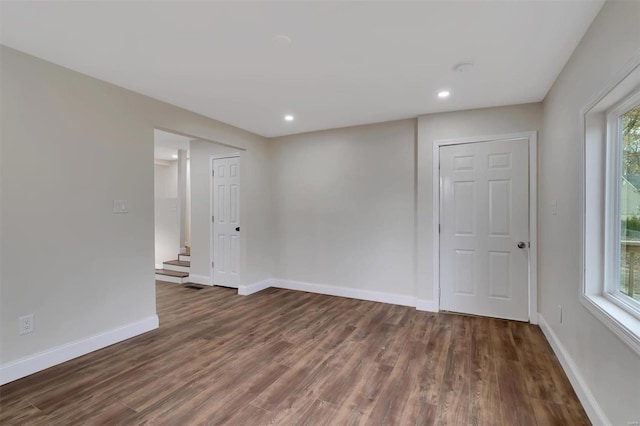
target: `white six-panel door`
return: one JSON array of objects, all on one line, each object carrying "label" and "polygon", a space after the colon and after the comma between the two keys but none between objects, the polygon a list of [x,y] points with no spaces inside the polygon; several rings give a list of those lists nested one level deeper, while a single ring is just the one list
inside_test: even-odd
[{"label": "white six-panel door", "polygon": [[450,311],[525,321],[529,320],[528,309],[528,284],[529,202],[528,185],[529,167],[527,138],[503,141],[493,141],[444,146],[440,147],[441,202],[440,261],[441,309]]},{"label": "white six-panel door", "polygon": [[213,215],[212,240],[213,262],[212,268],[213,272],[213,284],[222,286],[238,288],[239,282],[238,274],[239,266],[240,243],[239,198],[240,182],[239,157],[212,159],[212,166],[213,173],[212,182],[212,208]]}]

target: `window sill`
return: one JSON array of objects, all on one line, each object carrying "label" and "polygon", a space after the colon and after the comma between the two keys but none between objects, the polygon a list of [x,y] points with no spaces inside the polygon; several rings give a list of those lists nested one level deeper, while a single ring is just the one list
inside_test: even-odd
[{"label": "window sill", "polygon": [[610,301],[601,295],[582,295],[581,300],[582,304],[620,338],[638,355],[640,355],[640,320],[616,304]]}]

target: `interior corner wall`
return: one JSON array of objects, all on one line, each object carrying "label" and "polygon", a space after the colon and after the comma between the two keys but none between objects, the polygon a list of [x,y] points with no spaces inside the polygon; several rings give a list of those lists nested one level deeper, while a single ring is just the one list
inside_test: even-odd
[{"label": "interior corner wall", "polygon": [[177,186],[178,172],[177,161],[170,161],[165,164],[154,164],[154,198],[177,198]]},{"label": "interior corner wall", "polygon": [[191,160],[188,158],[186,162],[186,205],[185,212],[186,234],[186,240],[185,245],[191,247]]},{"label": "interior corner wall", "polygon": [[[248,237],[260,241],[246,254],[245,279],[259,281],[273,276],[273,256],[269,249],[273,236],[269,162],[260,162],[269,152],[268,139],[104,82],[2,46],[0,50],[1,116],[0,201],[2,221],[0,225],[0,361],[3,366],[117,329],[156,315],[154,273],[154,127],[244,148],[249,159],[246,190],[256,197],[256,210],[261,214],[249,215],[245,223]],[[18,336],[18,316],[34,314],[35,332]],[[112,214],[113,199],[128,199],[128,214]]]},{"label": "interior corner wall", "polygon": [[396,295],[414,297],[414,249],[415,227],[414,185],[415,119],[292,135],[271,140],[274,159],[274,181],[278,239],[275,248],[279,255],[275,278],[331,287],[341,287],[359,291],[372,291]]},{"label": "interior corner wall", "polygon": [[[640,358],[579,302],[581,283],[582,201],[583,164],[579,160],[584,149],[580,126],[580,113],[590,100],[606,87],[631,59],[640,52],[640,1],[609,1],[603,7],[544,100],[543,109],[544,126],[539,151],[539,202],[538,227],[539,231],[538,272],[541,298],[539,308],[542,317],[556,336],[575,368],[574,374],[580,378],[609,422],[614,425],[627,425],[629,421],[640,421]],[[553,200],[557,200],[557,215],[552,215],[550,207]],[[563,308],[562,324],[556,314],[559,305]]]},{"label": "interior corner wall", "polygon": [[163,262],[176,259],[180,246],[180,240],[177,191],[178,183],[178,172],[177,161],[172,161],[167,164],[154,164],[154,222],[155,236],[155,266],[161,268]]},{"label": "interior corner wall", "polygon": [[425,115],[418,118],[417,174],[417,291],[416,295],[418,299],[438,303],[434,296],[432,259],[436,255],[433,251],[433,238],[439,237],[433,235],[433,223],[434,211],[439,207],[433,205],[433,151],[434,141],[448,139],[507,134],[531,131],[539,131],[542,127],[542,105],[538,103],[528,104]]}]

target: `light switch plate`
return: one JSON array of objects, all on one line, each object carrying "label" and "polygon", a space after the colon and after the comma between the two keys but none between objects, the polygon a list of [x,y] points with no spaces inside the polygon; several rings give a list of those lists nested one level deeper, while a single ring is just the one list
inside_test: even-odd
[{"label": "light switch plate", "polygon": [[128,200],[113,200],[113,213],[117,214],[121,214],[126,213],[128,212],[127,201]]}]

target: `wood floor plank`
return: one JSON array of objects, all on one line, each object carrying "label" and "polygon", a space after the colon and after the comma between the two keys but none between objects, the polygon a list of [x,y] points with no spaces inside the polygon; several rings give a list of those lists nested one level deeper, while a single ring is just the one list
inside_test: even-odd
[{"label": "wood floor plank", "polygon": [[127,419],[135,412],[130,408],[118,403],[109,406],[104,412],[92,419],[88,424],[91,425],[109,425],[126,424]]},{"label": "wood floor plank", "polygon": [[337,407],[333,404],[322,400],[316,399],[308,410],[298,417],[295,423],[301,426],[329,426],[335,424],[333,420],[337,412]]},{"label": "wood floor plank", "polygon": [[354,363],[345,366],[344,373],[335,379],[331,386],[326,388],[321,398],[326,401],[333,401],[338,408],[336,415],[336,424],[346,424],[352,418],[364,419],[368,418],[375,402],[378,398],[393,368],[387,365],[378,364],[370,357],[363,357],[360,355],[352,357],[353,361],[361,358],[365,358],[356,365],[357,370],[353,371]]},{"label": "wood floor plank", "polygon": [[448,354],[448,349],[450,344],[453,315],[443,314],[434,318],[434,322],[425,352],[425,357],[427,361],[427,367],[421,376],[419,384],[423,394],[422,398],[427,403],[438,406],[440,400],[440,396],[444,373],[444,369]]},{"label": "wood floor plank", "polygon": [[574,423],[564,405],[537,399],[532,397],[531,401],[534,414],[538,425],[551,426],[572,426]]},{"label": "wood floor plank", "polygon": [[531,400],[526,391],[526,387],[523,370],[518,362],[514,361],[497,358],[496,360],[497,378],[500,395],[500,407],[502,418],[505,424],[511,424],[524,426],[529,425],[535,426],[537,423],[533,414],[533,410]]},{"label": "wood floor plank", "polygon": [[268,425],[266,418],[271,414],[267,411],[248,403],[243,409],[231,414],[231,416],[228,421],[222,424],[237,426],[249,426]]},{"label": "wood floor plank", "polygon": [[389,375],[386,385],[376,397],[376,404],[369,417],[372,422],[383,424],[404,424],[411,423],[415,408],[421,404],[416,385],[418,378],[426,363],[424,355],[426,345],[408,341],[403,349],[403,353]]},{"label": "wood floor plank", "polygon": [[45,414],[40,410],[34,406],[29,401],[22,399],[15,399],[10,401],[3,401],[0,411],[0,424],[7,425],[16,424],[24,424],[30,421],[36,420],[45,416]]},{"label": "wood floor plank", "polygon": [[43,425],[141,424],[324,425],[396,424],[401,425],[512,425],[590,424],[559,363],[538,327],[523,323],[442,313],[417,312],[414,308],[271,288],[247,297],[238,296],[235,290],[211,286],[195,292],[176,284],[156,282],[156,294],[160,328],[0,387],[0,423]]},{"label": "wood floor plank", "polygon": [[470,415],[470,349],[471,345],[470,334],[470,326],[471,318],[459,316],[454,319],[454,326],[452,330],[452,336],[449,346],[444,368],[443,380],[439,399],[437,420],[439,425],[455,425],[468,424]]},{"label": "wood floor plank", "polygon": [[524,377],[528,394],[533,398],[551,402],[562,403],[563,399],[562,393],[568,390],[559,388],[553,378],[553,374],[549,374],[553,366],[549,365],[545,356],[548,352],[545,345],[542,351],[536,347],[537,340],[533,331],[533,327],[525,324],[519,324],[517,328],[511,330],[517,345],[518,356],[525,374]]},{"label": "wood floor plank", "polygon": [[500,395],[494,361],[495,357],[489,334],[488,324],[489,320],[483,319],[478,319],[472,322],[470,349],[470,425],[499,425],[504,423],[502,417],[500,407]]}]

